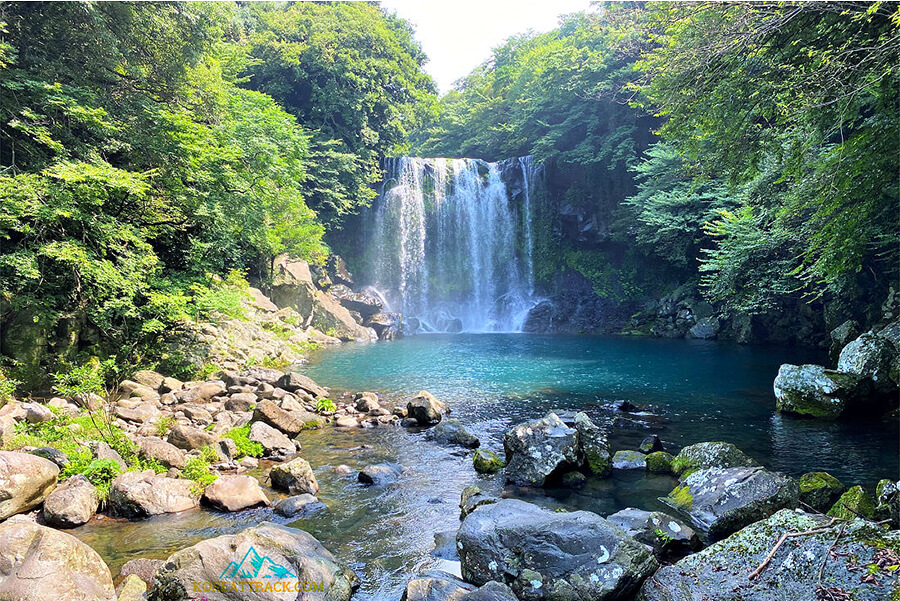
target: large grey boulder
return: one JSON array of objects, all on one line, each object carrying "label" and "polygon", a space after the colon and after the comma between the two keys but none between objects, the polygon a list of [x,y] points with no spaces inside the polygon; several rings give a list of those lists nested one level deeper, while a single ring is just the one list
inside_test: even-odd
[{"label": "large grey boulder", "polygon": [[402,474],[402,469],[400,465],[385,463],[367,466],[360,470],[357,478],[359,482],[367,485],[382,486],[396,482]]},{"label": "large grey boulder", "polygon": [[620,450],[615,453],[612,460],[614,469],[624,470],[637,469],[643,470],[646,469],[646,455],[638,451],[630,450]]},{"label": "large grey boulder", "polygon": [[374,341],[378,339],[376,332],[371,328],[363,326],[355,320],[350,311],[331,295],[320,291],[316,291],[310,321],[310,325],[319,330],[333,335],[340,340],[349,341]]},{"label": "large grey boulder", "polygon": [[[645,582],[639,597],[640,601],[782,601],[820,601],[824,599],[852,599],[860,601],[889,600],[896,575],[887,568],[892,550],[900,546],[900,531],[887,531],[859,519],[845,524],[829,523],[829,518],[782,509],[767,519],[752,524],[726,539],[659,571]],[[788,538],[775,552],[768,564],[756,577],[749,577],[764,561],[782,534],[815,531],[807,535]],[[867,577],[867,566],[876,565],[872,579]]]},{"label": "large grey boulder", "polygon": [[251,426],[248,438],[252,441],[261,444],[267,456],[285,456],[293,454],[296,450],[294,443],[286,436],[282,432],[263,422],[254,422]]},{"label": "large grey boulder", "polygon": [[555,413],[549,413],[546,417],[514,427],[505,434],[504,443],[507,461],[506,476],[508,480],[519,485],[543,486],[550,475],[561,470],[573,469],[581,464],[578,431],[565,425]]},{"label": "large grey boulder", "polygon": [[136,439],[138,449],[138,453],[142,458],[155,460],[165,467],[170,468],[182,469],[185,464],[185,459],[184,452],[177,447],[159,438],[151,437],[141,437]]},{"label": "large grey boulder", "polygon": [[289,436],[293,437],[300,433],[303,429],[304,423],[289,412],[281,408],[274,402],[270,400],[264,400],[258,403],[253,413],[253,422],[260,421],[268,424]]},{"label": "large grey boulder", "polygon": [[181,449],[188,450],[200,449],[205,446],[211,445],[215,443],[217,439],[215,436],[204,430],[183,424],[176,424],[168,434],[167,442]]},{"label": "large grey boulder", "polygon": [[285,491],[293,495],[308,493],[314,495],[318,492],[319,486],[309,462],[300,457],[298,457],[286,463],[274,466],[270,472],[271,483],[273,488]]},{"label": "large grey boulder", "polygon": [[480,446],[480,440],[468,431],[458,419],[448,419],[440,422],[432,429],[428,433],[429,438],[443,444],[458,445],[470,448],[476,448]]},{"label": "large grey boulder", "polygon": [[206,487],[202,496],[201,501],[223,511],[234,512],[253,507],[269,505],[269,501],[256,478],[244,475],[223,475]]},{"label": "large grey boulder", "polygon": [[813,417],[832,419],[840,417],[848,408],[865,401],[871,392],[871,382],[866,378],[857,374],[832,370],[816,365],[798,365],[784,364],[780,368],[773,385],[777,411]]},{"label": "large grey boulder", "polygon": [[96,512],[99,505],[99,499],[96,488],[81,474],[76,474],[67,479],[64,483],[53,490],[44,502],[43,509],[43,517],[47,524],[60,528],[70,528],[79,526],[89,521]]},{"label": "large grey boulder", "polygon": [[199,495],[193,481],[163,477],[156,474],[150,469],[143,472],[126,472],[116,477],[111,485],[108,501],[111,513],[125,517],[144,517],[168,513],[176,513],[197,507],[199,503]]},{"label": "large grey boulder", "polygon": [[279,515],[286,517],[296,517],[309,515],[326,508],[325,504],[320,501],[316,496],[306,493],[297,495],[281,499],[274,504],[274,512]]},{"label": "large grey boulder", "polygon": [[449,574],[429,573],[413,579],[408,582],[400,601],[460,601],[469,593],[474,591],[476,587],[460,580]]},{"label": "large grey boulder", "polygon": [[753,522],[766,518],[781,509],[798,507],[800,488],[794,480],[782,474],[770,472],[761,467],[736,467],[723,469],[713,468],[696,471],[691,474],[662,501],[687,515],[695,527],[714,540],[728,535]]},{"label": "large grey boulder", "polygon": [[[305,531],[263,521],[259,526],[248,528],[234,535],[227,535],[205,540],[171,555],[156,573],[156,586],[150,595],[150,601],[183,601],[200,598],[194,587],[199,583],[224,583],[223,590],[216,592],[202,591],[208,598],[232,601],[269,601],[306,598],[330,601],[348,601],[359,584],[359,579],[349,567],[339,561],[315,538]],[[287,587],[296,587],[298,582],[302,588],[305,583],[322,583],[322,592],[306,592]],[[241,583],[253,582],[272,583],[272,587],[265,586],[250,593],[240,588]]]},{"label": "large grey boulder", "polygon": [[891,369],[899,350],[887,339],[869,334],[863,334],[844,347],[840,354],[837,367],[838,371],[856,374],[872,380],[875,390],[882,393],[889,393],[896,390],[897,385],[891,378]]},{"label": "large grey boulder", "polygon": [[436,423],[441,421],[442,415],[446,410],[446,405],[438,400],[428,392],[423,390],[418,393],[407,405],[407,409],[408,417],[415,419],[421,425],[427,425]]},{"label": "large grey boulder", "polygon": [[273,275],[270,299],[280,308],[290,307],[297,311],[304,320],[308,321],[311,316],[316,290],[308,263],[298,259],[293,259],[286,255],[278,255],[273,264]]},{"label": "large grey boulder", "polygon": [[642,545],[626,535],[623,530],[597,515],[586,511],[566,513],[549,512],[524,501],[508,499],[479,508],[465,518],[457,534],[463,579],[479,586],[493,580],[508,584],[519,599],[565,601],[601,601],[628,598],[658,566],[652,554]]},{"label": "large grey boulder", "polygon": [[703,442],[684,447],[672,461],[672,469],[675,474],[684,477],[697,470],[711,468],[752,467],[758,465],[753,459],[745,454],[733,444],[724,442]]},{"label": "large grey boulder", "polygon": [[30,522],[19,522],[12,520],[0,525],[0,599],[14,601],[111,601],[115,599],[115,590],[109,568],[94,550],[70,534]]},{"label": "large grey boulder", "polygon": [[27,511],[41,504],[56,486],[59,469],[57,465],[46,459],[31,454],[8,451],[0,451],[0,521],[13,515]]},{"label": "large grey boulder", "polygon": [[294,372],[288,372],[281,376],[274,386],[293,393],[301,390],[315,397],[326,398],[328,395],[328,390],[320,386],[310,378],[304,375]]},{"label": "large grey boulder", "polygon": [[829,335],[831,340],[829,355],[835,360],[837,360],[842,349],[853,340],[859,336],[860,332],[858,323],[853,320],[847,320],[832,330]]},{"label": "large grey boulder", "polygon": [[594,475],[603,477],[609,475],[612,470],[612,458],[605,432],[598,426],[582,411],[575,415],[574,426],[578,433],[579,442],[586,466]]}]

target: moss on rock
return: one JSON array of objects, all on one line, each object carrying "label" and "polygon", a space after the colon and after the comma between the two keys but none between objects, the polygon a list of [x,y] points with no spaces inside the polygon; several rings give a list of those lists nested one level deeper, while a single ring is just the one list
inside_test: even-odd
[{"label": "moss on rock", "polygon": [[646,466],[648,471],[652,473],[667,474],[673,473],[673,469],[672,465],[674,458],[670,453],[663,451],[659,451],[648,454],[646,457]]},{"label": "moss on rock", "polygon": [[475,470],[481,473],[493,473],[498,471],[504,467],[504,461],[499,455],[493,452],[481,449],[480,449],[475,452],[473,459],[473,465]]},{"label": "moss on rock", "polygon": [[840,497],[846,488],[837,478],[825,472],[811,472],[802,475],[799,480],[800,492],[800,501],[818,511],[827,511]]},{"label": "moss on rock", "polygon": [[827,516],[845,519],[853,519],[859,517],[867,519],[873,519],[875,512],[875,499],[861,486],[855,486],[846,491],[828,512]]}]

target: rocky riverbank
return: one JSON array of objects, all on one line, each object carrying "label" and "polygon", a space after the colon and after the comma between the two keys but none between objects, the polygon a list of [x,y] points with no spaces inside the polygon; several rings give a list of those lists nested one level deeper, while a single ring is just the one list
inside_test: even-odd
[{"label": "rocky riverbank", "polygon": [[[91,406],[82,399],[12,402],[0,408],[0,429],[5,449],[0,455],[0,555],[12,566],[0,576],[0,587],[25,599],[225,599],[245,599],[248,578],[223,578],[252,548],[274,572],[324,587],[324,595],[309,590],[310,598],[349,599],[360,580],[348,565],[305,531],[268,522],[205,540],[175,552],[166,560],[127,562],[116,579],[94,549],[63,531],[98,517],[137,520],[195,509],[223,513],[271,507],[275,515],[296,518],[327,509],[318,499],[317,458],[303,450],[304,434],[310,429],[364,430],[405,427],[419,432],[432,444],[459,449],[486,478],[513,485],[510,491],[558,487],[582,488],[588,478],[605,478],[616,473],[667,474],[678,482],[663,500],[670,512],[628,508],[602,517],[589,511],[554,512],[522,500],[485,493],[476,485],[461,491],[461,523],[445,556],[458,563],[462,579],[443,573],[410,573],[404,597],[409,601],[474,599],[695,599],[731,599],[736,589],[750,599],[763,599],[774,588],[795,591],[798,599],[881,599],[898,584],[900,499],[896,480],[883,479],[875,491],[846,486],[826,473],[809,473],[796,480],[765,468],[733,445],[723,442],[700,443],[679,449],[651,435],[636,449],[610,449],[607,430],[584,413],[559,412],[511,427],[504,437],[504,456],[485,450],[464,424],[447,416],[448,407],[426,391],[405,399],[388,399],[371,392],[336,394],[299,373],[253,368],[198,382],[182,382],[145,370],[120,383],[121,396]],[[402,487],[405,465],[383,461],[361,467],[353,478],[366,487]],[[260,599],[295,598],[297,591],[262,590],[253,592]],[[37,563],[45,575],[41,587],[32,587],[28,569]],[[623,403],[609,409],[625,417],[636,409]]]}]

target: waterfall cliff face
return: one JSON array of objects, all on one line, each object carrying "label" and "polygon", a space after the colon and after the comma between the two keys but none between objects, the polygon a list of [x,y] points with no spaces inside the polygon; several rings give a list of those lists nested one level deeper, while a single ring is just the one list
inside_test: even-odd
[{"label": "waterfall cliff face", "polygon": [[[481,160],[401,157],[385,160],[385,178],[381,192],[365,216],[365,248],[363,280],[383,297],[391,311],[402,313],[404,320],[417,319],[425,331],[519,331],[527,312],[534,304],[530,187],[535,179],[535,168],[528,157],[490,164]],[[517,193],[512,199],[505,181],[516,181]]]}]

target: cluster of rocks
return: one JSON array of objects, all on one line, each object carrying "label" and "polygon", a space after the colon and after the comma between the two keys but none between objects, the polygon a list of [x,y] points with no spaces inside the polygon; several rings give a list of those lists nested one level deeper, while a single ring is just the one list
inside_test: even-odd
[{"label": "cluster of rocks", "polygon": [[846,322],[832,332],[833,352],[839,351],[836,370],[817,365],[782,365],[773,385],[777,409],[781,412],[803,416],[828,419],[847,418],[878,418],[897,408],[900,397],[900,321],[896,321],[883,328],[858,335],[858,323]]},{"label": "cluster of rocks", "polygon": [[[662,501],[672,507],[672,514],[629,508],[604,517],[585,511],[551,511],[520,500],[504,499],[485,494],[476,484],[466,488],[460,496],[461,522],[452,551],[461,563],[462,582],[447,574],[427,573],[408,582],[405,599],[454,600],[490,592],[491,598],[529,600],[641,599],[647,601],[753,599],[771,599],[774,589],[808,601],[830,598],[881,599],[885,590],[899,586],[896,571],[900,533],[885,526],[900,527],[900,482],[882,479],[873,495],[859,486],[848,489],[831,475],[817,471],[796,479],[767,470],[732,444],[721,442],[699,443],[683,448],[673,457],[658,438],[649,436],[635,453],[645,459],[640,467],[677,477],[680,483]],[[632,469],[611,457],[603,432],[583,413],[566,422],[553,412],[542,419],[515,426],[506,433],[505,481],[532,486],[566,485],[572,472],[608,475],[613,469]],[[658,469],[650,469],[648,459],[661,455]]]}]

